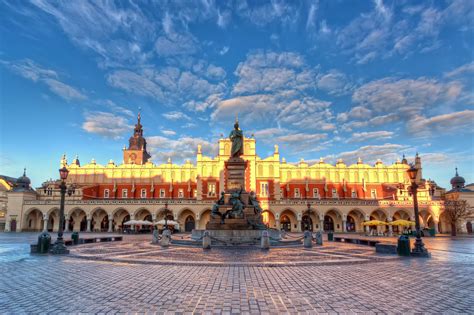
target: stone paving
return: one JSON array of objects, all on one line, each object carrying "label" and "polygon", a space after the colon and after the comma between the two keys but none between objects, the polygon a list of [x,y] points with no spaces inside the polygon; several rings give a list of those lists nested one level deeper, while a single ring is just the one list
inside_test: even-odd
[{"label": "stone paving", "polygon": [[[29,256],[20,244],[34,240],[37,235],[19,234],[0,234],[0,313],[14,314],[55,313],[162,313],[264,313],[268,314],[287,313],[459,313],[473,314],[474,310],[474,238],[461,238],[454,240],[446,238],[435,238],[426,242],[433,255],[432,259],[391,259],[380,262],[357,264],[262,267],[258,266],[212,266],[162,265],[109,262],[79,259],[72,257],[42,256]],[[124,244],[143,241],[144,236],[126,238]],[[291,249],[286,253],[283,248],[280,255],[291,260]],[[339,250],[344,253],[344,246]]]}]

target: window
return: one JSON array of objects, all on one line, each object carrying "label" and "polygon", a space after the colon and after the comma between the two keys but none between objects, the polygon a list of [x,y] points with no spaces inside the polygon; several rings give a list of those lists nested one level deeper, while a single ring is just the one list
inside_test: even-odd
[{"label": "window", "polygon": [[334,198],[338,198],[338,195],[337,190],[338,189],[334,188],[332,190],[332,197]]},{"label": "window", "polygon": [[122,189],[122,198],[128,198],[128,190],[126,189]]},{"label": "window", "polygon": [[181,187],[178,191],[178,198],[184,198],[184,192],[182,188]]},{"label": "window", "polygon": [[216,184],[214,183],[208,183],[208,196],[211,197],[215,197],[216,195]]},{"label": "window", "polygon": [[351,194],[352,198],[357,198],[357,191],[356,190],[352,190]]},{"label": "window", "polygon": [[295,188],[294,191],[294,198],[300,198],[300,190],[299,188]]},{"label": "window", "polygon": [[160,189],[160,198],[165,198],[165,189]]},{"label": "window", "polygon": [[269,194],[269,188],[268,183],[261,183],[260,195],[263,196],[268,196]]},{"label": "window", "polygon": [[373,199],[377,199],[377,193],[376,189],[371,189],[371,198]]},{"label": "window", "polygon": [[142,199],[146,198],[146,189],[144,188],[142,189],[141,190],[141,194],[140,195]]},{"label": "window", "polygon": [[109,198],[109,189],[104,189],[104,198]]},{"label": "window", "polygon": [[197,196],[197,189],[194,189],[193,192],[193,197],[196,198]]},{"label": "window", "polygon": [[319,189],[317,188],[313,188],[313,198],[318,198],[319,200],[320,196],[319,193]]}]

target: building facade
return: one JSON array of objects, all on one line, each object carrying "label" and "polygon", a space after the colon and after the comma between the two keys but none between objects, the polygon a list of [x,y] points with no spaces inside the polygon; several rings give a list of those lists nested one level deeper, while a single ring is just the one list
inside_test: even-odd
[{"label": "building facade", "polygon": [[[180,230],[204,229],[209,219],[212,206],[225,186],[224,163],[230,156],[231,143],[229,139],[219,139],[217,157],[204,156],[198,144],[195,164],[188,161],[181,165],[174,164],[170,158],[167,163],[157,165],[151,162],[139,114],[129,145],[123,149],[123,163],[117,164],[111,160],[105,165],[98,164],[93,158],[89,164],[81,165],[78,157],[69,162],[64,155],[60,161],[60,167],[67,167],[69,171],[67,182],[69,189],[65,203],[66,231],[119,231],[129,219],[157,221],[165,217],[165,204],[169,210],[168,216],[178,222]],[[326,163],[323,159],[311,164],[301,160],[297,163],[289,163],[280,156],[279,147],[275,145],[273,154],[263,159],[256,154],[256,138],[244,138],[244,150],[242,158],[247,161],[245,190],[256,192],[263,209],[263,221],[271,228],[298,231],[306,229],[328,231],[364,232],[363,221],[375,219],[389,222],[398,219],[414,219],[412,198],[409,192],[408,164],[405,158],[390,165],[385,165],[379,160],[373,165],[366,164],[360,159],[354,165],[346,165],[341,159],[334,165]],[[12,231],[13,220],[16,231],[57,230],[60,194],[58,181],[48,181],[34,191],[9,192],[6,220],[6,230]],[[417,155],[415,159],[420,185],[418,196],[422,226],[438,228],[443,209],[442,190],[433,182],[422,179],[422,159]],[[391,232],[393,227],[378,227],[379,231]]]}]

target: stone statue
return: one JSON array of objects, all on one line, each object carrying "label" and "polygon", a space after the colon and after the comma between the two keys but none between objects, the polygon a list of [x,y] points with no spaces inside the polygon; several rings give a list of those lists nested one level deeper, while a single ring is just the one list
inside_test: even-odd
[{"label": "stone statue", "polygon": [[233,192],[230,197],[230,204],[232,205],[232,209],[228,210],[223,216],[222,214],[222,223],[224,223],[224,219],[229,217],[231,216],[234,218],[242,218],[244,214],[243,212],[244,206],[244,205],[240,199],[240,196],[242,192],[242,190],[241,190],[237,192]]},{"label": "stone statue", "polygon": [[214,204],[212,208],[211,215],[214,218],[215,215],[222,217],[222,215],[219,211],[219,205],[223,205],[225,204],[224,197],[224,192],[221,192],[221,196],[219,200],[215,203]]},{"label": "stone statue", "polygon": [[234,130],[232,130],[229,136],[229,138],[232,142],[231,153],[231,157],[240,157],[243,153],[243,132],[239,128],[238,120],[236,118],[236,121],[234,125]]},{"label": "stone statue", "polygon": [[250,205],[254,206],[254,213],[260,215],[263,211],[263,210],[260,205],[259,201],[257,200],[255,192],[252,191],[249,196],[249,201]]}]

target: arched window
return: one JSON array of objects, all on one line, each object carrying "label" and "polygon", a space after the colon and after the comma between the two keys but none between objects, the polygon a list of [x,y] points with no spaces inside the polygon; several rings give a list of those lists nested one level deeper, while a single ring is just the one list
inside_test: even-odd
[{"label": "arched window", "polygon": [[104,189],[104,198],[109,198],[110,193],[109,189]]}]

